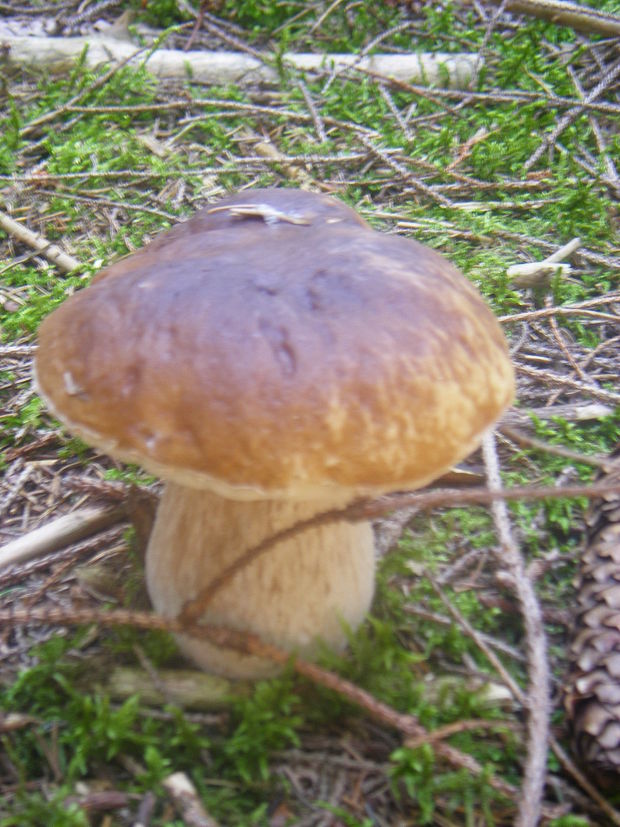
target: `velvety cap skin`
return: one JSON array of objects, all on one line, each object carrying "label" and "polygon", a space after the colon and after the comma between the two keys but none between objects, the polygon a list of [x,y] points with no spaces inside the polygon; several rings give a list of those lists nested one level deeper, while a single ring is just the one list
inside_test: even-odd
[{"label": "velvety cap skin", "polygon": [[288,189],[257,189],[231,196],[158,237],[144,249],[103,270],[88,287],[69,298],[41,324],[36,362],[37,385],[52,410],[72,431],[113,456],[139,463],[160,475],[194,487],[209,486],[224,495],[241,498],[272,497],[317,498],[405,489],[423,485],[469,453],[513,398],[514,374],[500,327],[474,288],[446,259],[415,241],[374,231],[354,211],[329,196]]}]

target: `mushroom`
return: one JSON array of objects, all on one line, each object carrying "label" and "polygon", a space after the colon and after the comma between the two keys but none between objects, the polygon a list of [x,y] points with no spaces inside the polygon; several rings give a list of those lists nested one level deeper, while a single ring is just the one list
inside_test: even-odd
[{"label": "mushroom", "polygon": [[[494,317],[472,285],[443,257],[413,240],[377,232],[340,201],[325,195],[287,189],[254,189],[226,199],[157,237],[145,248],[100,272],[90,286],[62,303],[41,325],[36,363],[36,384],[49,406],[70,431],[116,458],[138,463],[167,481],[146,554],[146,583],[156,611],[174,618],[237,558],[275,532],[358,497],[424,486],[471,452],[513,397],[514,376],[504,337]],[[271,643],[313,658],[320,641],[337,650],[345,646],[347,631],[361,624],[373,597],[374,569],[373,537],[369,524],[337,522],[301,530],[236,572],[214,594],[198,622],[252,632]],[[271,666],[259,658],[219,647],[195,637],[179,636],[180,647],[204,669],[233,677],[257,677],[271,673]]]}]

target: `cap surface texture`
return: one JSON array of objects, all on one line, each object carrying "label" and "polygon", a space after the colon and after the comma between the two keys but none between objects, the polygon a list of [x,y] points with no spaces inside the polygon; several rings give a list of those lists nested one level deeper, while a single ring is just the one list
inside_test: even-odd
[{"label": "cap surface texture", "polygon": [[422,485],[465,456],[512,399],[514,378],[503,333],[478,293],[448,261],[418,242],[372,230],[354,211],[331,197],[295,190],[249,190],[204,209],[137,252],[102,271],[89,286],[60,305],[41,325],[36,363],[37,384],[52,409],[71,431],[114,456],[139,463],[160,475],[194,487],[209,486],[228,496],[321,497],[337,490],[368,494]]}]

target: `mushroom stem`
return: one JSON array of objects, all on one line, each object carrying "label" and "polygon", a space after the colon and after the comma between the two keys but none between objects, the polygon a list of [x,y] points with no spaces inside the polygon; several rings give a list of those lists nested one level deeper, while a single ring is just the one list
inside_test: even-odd
[{"label": "mushroom stem", "polygon": [[[207,623],[255,633],[265,641],[307,657],[316,655],[320,641],[336,651],[346,646],[346,628],[357,628],[370,607],[374,585],[374,556],[372,531],[368,523],[332,523],[307,529],[278,544],[236,573],[216,592],[201,619]],[[155,609],[164,616],[174,617],[240,555],[274,533],[325,510],[346,503],[341,500],[304,501],[282,500],[241,501],[222,498],[214,493],[168,483],[162,498],[147,551],[146,572],[148,589]],[[182,650],[206,671],[236,678],[257,678],[274,674],[274,665],[258,658],[223,649],[192,637],[178,636]]]}]

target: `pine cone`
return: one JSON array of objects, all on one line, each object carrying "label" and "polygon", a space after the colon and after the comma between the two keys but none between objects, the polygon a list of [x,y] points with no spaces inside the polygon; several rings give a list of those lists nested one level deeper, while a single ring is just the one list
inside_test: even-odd
[{"label": "pine cone", "polygon": [[[577,588],[577,611],[573,638],[570,648],[571,668],[564,694],[564,704],[571,726],[575,753],[587,769],[603,783],[620,772],[620,493],[615,493],[593,502],[586,518],[587,530],[586,548],[582,556]],[[610,482],[620,482],[620,450],[616,449],[603,476]]]}]

